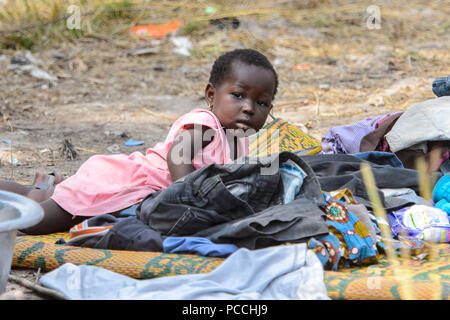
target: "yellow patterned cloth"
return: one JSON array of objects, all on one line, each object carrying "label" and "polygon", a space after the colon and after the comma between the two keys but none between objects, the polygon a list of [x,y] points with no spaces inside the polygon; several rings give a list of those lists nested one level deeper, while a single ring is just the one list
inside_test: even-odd
[{"label": "yellow patterned cloth", "polygon": [[196,255],[166,254],[159,252],[140,252],[120,250],[108,250],[79,247],[55,244],[61,238],[68,240],[70,233],[55,233],[55,234],[36,236],[23,236],[17,237],[12,264],[15,267],[20,267],[36,269],[40,269],[45,272],[55,269],[67,262],[78,265],[85,264],[100,267],[125,275],[138,279],[143,279],[180,274],[207,273],[211,271],[221,264],[224,259],[207,257]]},{"label": "yellow patterned cloth", "polygon": [[284,120],[280,119],[274,119],[273,121],[267,124],[255,135],[249,137],[249,155],[254,157],[267,155],[280,152],[281,151],[300,152],[304,155],[309,154],[316,154],[322,150],[320,142],[311,137],[302,131],[297,127],[290,124]]}]

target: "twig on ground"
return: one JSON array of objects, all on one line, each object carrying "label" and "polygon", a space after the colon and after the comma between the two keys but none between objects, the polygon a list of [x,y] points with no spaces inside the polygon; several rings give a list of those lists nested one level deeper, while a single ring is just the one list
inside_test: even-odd
[{"label": "twig on ground", "polygon": [[172,121],[176,121],[177,119],[178,118],[167,115],[159,113],[154,112],[146,108],[142,108],[143,111],[152,115],[159,118],[163,118]]},{"label": "twig on ground", "polygon": [[34,291],[35,292],[40,295],[46,296],[52,298],[60,300],[64,300],[66,299],[64,295],[57,291],[52,289],[46,288],[40,285],[34,283],[30,281],[10,274],[8,279],[17,283],[22,286]]}]

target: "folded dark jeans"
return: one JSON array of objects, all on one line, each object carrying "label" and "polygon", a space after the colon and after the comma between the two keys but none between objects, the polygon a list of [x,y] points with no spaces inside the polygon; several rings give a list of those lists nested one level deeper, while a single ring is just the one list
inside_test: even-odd
[{"label": "folded dark jeans", "polygon": [[[166,189],[157,194],[152,194],[142,201],[137,210],[137,218],[165,236],[196,236],[208,238],[215,243],[232,243],[252,249],[284,241],[297,241],[328,232],[323,213],[318,206],[323,204],[323,197],[315,174],[301,158],[291,152],[283,152],[276,156],[260,158],[245,158],[233,163],[222,166],[212,164],[195,171],[174,183]],[[307,172],[302,187],[292,203],[283,204],[283,187],[278,164],[291,160]],[[261,174],[261,169],[275,168],[272,174]]]},{"label": "folded dark jeans", "polygon": [[239,219],[228,223],[224,223],[205,229],[194,234],[194,236],[207,238],[215,243],[232,243],[239,247],[245,247],[249,249],[261,248],[276,245],[287,242],[301,242],[309,240],[312,237],[320,237],[328,234],[328,227],[325,222],[327,217],[312,200],[303,198],[299,198],[286,204],[274,206],[250,216]]}]

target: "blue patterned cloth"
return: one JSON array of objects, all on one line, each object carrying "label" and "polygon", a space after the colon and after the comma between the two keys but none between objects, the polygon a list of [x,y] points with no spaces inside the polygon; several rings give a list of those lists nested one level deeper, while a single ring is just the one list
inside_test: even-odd
[{"label": "blue patterned cloth", "polygon": [[376,244],[370,234],[366,226],[357,218],[355,214],[348,210],[344,202],[333,199],[330,194],[324,192],[325,205],[324,210],[326,214],[330,233],[326,236],[318,239],[311,239],[307,245],[316,253],[326,269],[330,269],[336,271],[340,267],[360,266],[366,264],[377,263],[377,251]]}]

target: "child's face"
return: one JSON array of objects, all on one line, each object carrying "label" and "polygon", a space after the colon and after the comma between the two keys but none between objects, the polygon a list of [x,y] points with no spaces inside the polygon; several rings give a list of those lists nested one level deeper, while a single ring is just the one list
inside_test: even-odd
[{"label": "child's face", "polygon": [[213,112],[219,120],[222,126],[226,129],[240,129],[244,131],[251,129],[258,131],[263,126],[272,107],[272,101],[275,88],[275,77],[271,71],[261,67],[247,64],[237,61],[232,64],[230,73],[225,81],[215,89],[210,83],[205,90],[205,96],[207,101]]}]

